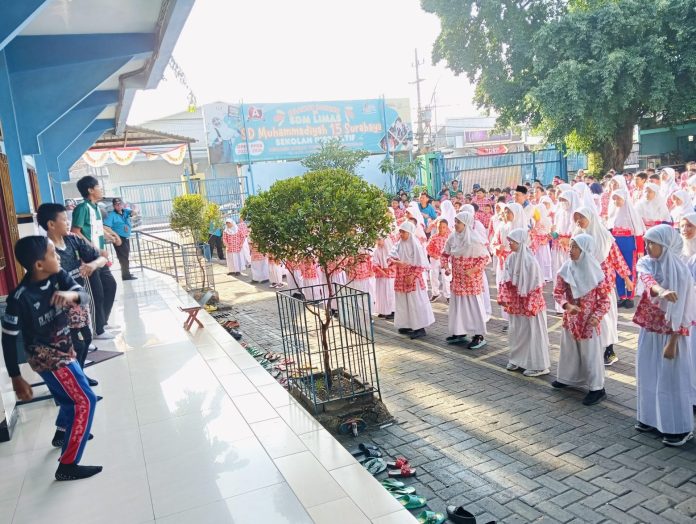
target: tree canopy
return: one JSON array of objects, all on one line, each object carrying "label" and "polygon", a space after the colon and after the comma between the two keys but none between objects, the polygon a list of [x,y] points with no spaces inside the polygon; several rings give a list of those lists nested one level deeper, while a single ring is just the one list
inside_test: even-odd
[{"label": "tree canopy", "polygon": [[203,242],[207,240],[208,236],[208,232],[211,222],[216,229],[222,226],[222,218],[219,207],[216,204],[206,201],[204,197],[199,194],[186,194],[174,198],[172,205],[172,211],[170,215],[170,224],[173,230],[187,236],[195,243]]},{"label": "tree canopy", "polygon": [[525,124],[542,133],[552,143],[565,143],[573,149],[602,155],[603,169],[621,168],[631,149],[633,128],[642,117],[655,117],[667,125],[696,114],[696,44],[696,26],[686,21],[696,18],[696,0],[540,0],[485,2],[478,0],[422,0],[423,9],[437,15],[441,21],[441,32],[433,47],[433,61],[444,60],[455,73],[464,73],[476,86],[475,101],[479,106],[497,112],[499,126]]},{"label": "tree canopy", "polygon": [[325,169],[341,169],[354,174],[359,165],[369,156],[369,152],[362,150],[352,150],[344,146],[340,138],[333,138],[322,142],[320,150],[313,154],[308,156],[301,161],[301,164],[310,171],[317,171]]},{"label": "tree canopy", "polygon": [[374,246],[378,238],[388,233],[390,225],[386,200],[381,190],[358,176],[341,169],[324,169],[274,183],[269,190],[248,198],[242,211],[242,217],[249,222],[251,239],[259,250],[278,260],[295,262],[309,258],[315,259],[322,268],[330,273],[332,263],[356,256],[360,250]]}]

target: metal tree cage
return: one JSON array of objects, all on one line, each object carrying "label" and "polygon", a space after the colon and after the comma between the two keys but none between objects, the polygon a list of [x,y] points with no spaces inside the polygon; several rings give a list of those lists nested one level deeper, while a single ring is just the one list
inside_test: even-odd
[{"label": "metal tree cage", "polygon": [[[301,397],[311,405],[316,413],[338,409],[356,401],[372,401],[375,394],[381,399],[371,316],[371,300],[369,294],[346,286],[334,284],[334,297],[329,298],[327,285],[320,285],[284,290],[276,293],[285,359],[288,363],[285,370],[289,391],[299,392]],[[327,349],[322,346],[322,323],[329,300],[332,317],[326,333]],[[327,356],[330,372],[330,380],[326,380],[325,361]]]}]

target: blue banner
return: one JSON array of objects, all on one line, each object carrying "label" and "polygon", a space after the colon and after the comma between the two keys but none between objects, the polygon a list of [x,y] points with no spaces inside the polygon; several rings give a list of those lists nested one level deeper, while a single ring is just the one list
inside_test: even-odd
[{"label": "blue banner", "polygon": [[211,164],[232,163],[243,164],[260,161],[301,159],[317,151],[323,142],[332,138],[340,138],[345,146],[352,149],[361,149],[373,153],[393,152],[412,149],[413,137],[408,99],[369,99],[348,101],[232,105],[223,103],[215,103],[204,106],[204,116]]}]

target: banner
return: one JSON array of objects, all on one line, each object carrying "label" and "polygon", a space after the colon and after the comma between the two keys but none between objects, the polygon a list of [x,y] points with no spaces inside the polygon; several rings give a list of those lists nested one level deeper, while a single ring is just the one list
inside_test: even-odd
[{"label": "banner", "polygon": [[214,103],[203,106],[210,160],[212,164],[301,159],[317,151],[323,142],[332,138],[341,138],[345,146],[352,149],[362,149],[372,153],[381,153],[408,150],[412,148],[413,138],[409,99],[367,99],[348,101],[254,104],[238,104]]}]

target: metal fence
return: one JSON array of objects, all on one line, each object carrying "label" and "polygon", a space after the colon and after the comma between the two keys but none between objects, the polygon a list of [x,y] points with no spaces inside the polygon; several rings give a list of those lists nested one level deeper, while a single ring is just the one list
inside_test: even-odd
[{"label": "metal fence", "polygon": [[134,235],[131,239],[131,268],[141,268],[150,270],[173,277],[178,282],[188,291],[215,288],[214,273],[210,255],[210,248],[206,243],[199,246],[192,244],[182,244],[163,237],[157,234],[134,231]]},{"label": "metal fence", "polygon": [[567,180],[568,174],[587,167],[587,158],[584,154],[568,153],[552,148],[538,151],[530,151],[481,156],[469,156],[450,158],[438,157],[431,160],[431,179],[430,190],[437,194],[444,183],[448,184],[454,179],[459,179],[462,190],[466,192],[470,191],[476,182],[486,189],[496,187],[513,187],[523,182],[538,179],[545,185],[550,184],[556,175]]},{"label": "metal fence", "polygon": [[349,287],[334,284],[335,295],[331,300],[331,309],[336,311],[330,322],[327,331],[323,334],[321,324],[329,298],[327,287],[322,285],[276,292],[285,360],[288,362],[286,372],[289,388],[300,393],[300,397],[317,413],[321,411],[337,411],[359,400],[372,402],[375,394],[380,395],[373,331],[371,320],[371,302],[369,294]]},{"label": "metal fence", "polygon": [[121,186],[121,195],[124,200],[139,206],[142,223],[144,227],[168,223],[172,208],[173,199],[184,194],[201,194],[209,201],[219,205],[224,214],[237,214],[242,207],[248,194],[247,177],[232,177],[225,178],[199,180],[193,179],[185,181],[125,186]]}]

